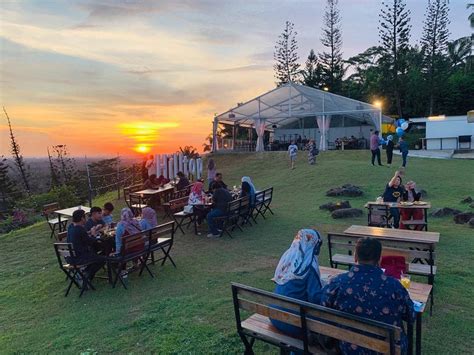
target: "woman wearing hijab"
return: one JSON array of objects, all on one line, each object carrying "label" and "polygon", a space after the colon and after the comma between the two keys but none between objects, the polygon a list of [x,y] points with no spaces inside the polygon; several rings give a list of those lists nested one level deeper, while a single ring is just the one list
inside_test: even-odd
[{"label": "woman wearing hijab", "polygon": [[241,180],[242,183],[241,188],[241,193],[240,197],[241,197],[249,196],[251,206],[254,206],[255,202],[255,198],[256,190],[254,185],[250,177],[246,176],[243,176]]},{"label": "woman wearing hijab", "polygon": [[132,235],[142,231],[138,222],[134,217],[134,215],[130,208],[123,208],[121,211],[121,219],[117,226],[115,238],[115,253],[118,254],[120,253],[122,244],[122,237],[128,235]]},{"label": "woman wearing hijab", "polygon": [[208,182],[208,186],[215,180],[216,172],[216,168],[214,160],[211,157],[208,162],[208,176],[207,174]]},{"label": "woman wearing hijab", "polygon": [[188,200],[188,205],[193,207],[193,213],[195,214],[197,221],[197,225],[201,225],[202,221],[206,218],[208,210],[203,206],[204,202],[205,194],[203,190],[203,183],[200,181],[198,181],[193,184]]},{"label": "woman wearing hijab", "polygon": [[308,152],[308,162],[310,165],[314,165],[316,162],[316,156],[318,153],[315,141],[312,139],[311,139],[305,148]]},{"label": "woman wearing hijab", "polygon": [[139,223],[139,225],[142,231],[145,231],[153,228],[157,226],[158,224],[157,220],[157,216],[155,210],[150,207],[144,207],[142,211],[142,218]]},{"label": "woman wearing hijab", "polygon": [[390,167],[392,163],[393,153],[394,145],[393,141],[393,137],[392,135],[388,135],[387,138],[386,143],[386,147],[387,165]]},{"label": "woman wearing hijab", "polygon": [[[317,231],[310,229],[301,229],[295,237],[290,247],[281,257],[275,272],[273,280],[276,284],[275,293],[300,300],[318,304],[319,300],[320,292],[322,288],[320,277],[319,264],[318,257],[322,243],[322,239]],[[301,334],[301,329],[297,327],[272,319],[272,323],[280,330],[288,334],[296,336]]]}]

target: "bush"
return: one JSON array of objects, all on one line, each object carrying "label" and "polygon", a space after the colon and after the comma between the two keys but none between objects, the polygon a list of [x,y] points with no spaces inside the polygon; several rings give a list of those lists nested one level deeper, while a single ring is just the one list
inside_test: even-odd
[{"label": "bush", "polygon": [[70,207],[81,204],[80,198],[76,194],[73,187],[64,185],[62,186],[53,188],[49,192],[40,194],[34,194],[27,198],[21,200],[16,203],[16,207],[25,210],[31,210],[38,213],[42,211],[42,207],[47,204],[51,203],[58,202],[61,208],[65,208]]}]

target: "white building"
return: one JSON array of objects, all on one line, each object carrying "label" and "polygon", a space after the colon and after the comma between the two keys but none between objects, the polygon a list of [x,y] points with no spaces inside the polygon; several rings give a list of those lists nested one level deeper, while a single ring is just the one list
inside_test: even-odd
[{"label": "white building", "polygon": [[468,122],[468,115],[460,116],[442,116],[435,116],[411,119],[409,120],[415,123],[426,124],[426,134],[424,140],[424,148],[430,150],[445,150],[468,149],[473,149],[472,141],[474,140],[474,122]]}]

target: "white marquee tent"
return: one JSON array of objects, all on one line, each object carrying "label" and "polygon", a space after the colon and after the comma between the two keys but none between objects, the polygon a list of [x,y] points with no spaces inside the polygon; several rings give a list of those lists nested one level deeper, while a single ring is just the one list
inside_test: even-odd
[{"label": "white marquee tent", "polygon": [[264,151],[263,137],[266,129],[273,129],[305,117],[315,116],[322,136],[321,149],[326,150],[326,138],[332,115],[345,115],[361,121],[371,121],[376,128],[381,132],[382,118],[381,109],[373,105],[338,95],[325,91],[294,83],[288,83],[235,107],[215,117],[213,127],[213,140],[212,151],[217,151],[217,129],[219,123],[237,126],[254,127],[258,136],[257,140],[256,151]]}]

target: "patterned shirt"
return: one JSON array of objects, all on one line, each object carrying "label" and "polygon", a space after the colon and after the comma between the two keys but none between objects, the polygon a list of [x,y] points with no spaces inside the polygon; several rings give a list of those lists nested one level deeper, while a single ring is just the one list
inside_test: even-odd
[{"label": "patterned shirt", "polygon": [[[397,326],[403,330],[403,324],[402,320],[414,320],[414,316],[413,303],[407,291],[397,279],[385,275],[379,267],[368,265],[356,265],[351,268],[349,272],[337,276],[331,279],[328,285],[322,290],[321,305],[341,311],[378,321]],[[376,354],[369,350],[350,343],[340,342],[341,351],[345,354]],[[407,338],[402,330],[401,339],[401,343],[402,353],[406,352],[407,346]]]}]

